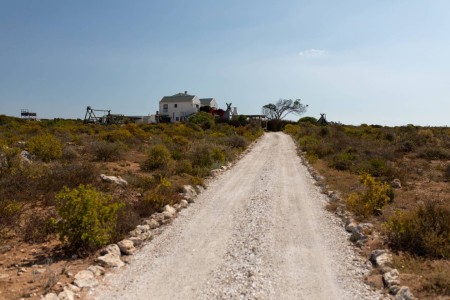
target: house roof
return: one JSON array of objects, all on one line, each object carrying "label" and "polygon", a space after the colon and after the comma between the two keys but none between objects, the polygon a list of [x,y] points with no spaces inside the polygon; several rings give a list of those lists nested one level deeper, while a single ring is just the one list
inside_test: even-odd
[{"label": "house roof", "polygon": [[216,100],[213,98],[202,98],[200,99],[199,99],[201,103],[202,106],[208,106],[210,105],[212,100]]},{"label": "house roof", "polygon": [[179,93],[172,96],[165,96],[159,101],[162,102],[176,103],[185,102],[192,102],[195,98],[199,99],[194,95],[190,95],[186,93]]}]

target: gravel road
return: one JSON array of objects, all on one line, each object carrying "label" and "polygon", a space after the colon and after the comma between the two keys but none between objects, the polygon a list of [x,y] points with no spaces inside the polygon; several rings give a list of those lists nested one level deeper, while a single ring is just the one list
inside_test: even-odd
[{"label": "gravel road", "polygon": [[297,155],[295,145],[290,137],[282,133],[266,133],[232,169],[225,172],[211,181],[205,191],[166,228],[134,256],[126,268],[106,276],[103,284],[90,294],[87,298],[102,299],[309,299],[380,299],[381,295],[361,282],[363,275],[368,272],[367,263],[360,259],[348,241],[347,236],[338,219],[325,210],[326,198],[321,194]]}]

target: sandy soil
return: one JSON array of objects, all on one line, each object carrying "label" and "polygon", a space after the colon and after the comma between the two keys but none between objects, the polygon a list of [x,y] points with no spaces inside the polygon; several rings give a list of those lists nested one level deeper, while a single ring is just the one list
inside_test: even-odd
[{"label": "sandy soil", "polygon": [[106,276],[103,284],[86,297],[97,299],[379,299],[381,295],[364,284],[361,279],[369,270],[367,263],[360,258],[347,240],[347,236],[338,219],[325,210],[326,199],[314,185],[312,179],[296,154],[295,146],[290,137],[282,133],[266,133],[235,166],[210,182],[207,188],[189,208],[182,211],[177,219],[130,260],[130,265]]}]

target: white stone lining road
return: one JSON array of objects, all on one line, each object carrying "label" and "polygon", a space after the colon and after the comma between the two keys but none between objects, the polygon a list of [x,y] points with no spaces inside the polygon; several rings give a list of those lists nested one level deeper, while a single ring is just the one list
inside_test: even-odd
[{"label": "white stone lining road", "polygon": [[106,276],[104,282],[86,297],[93,299],[292,299],[381,299],[383,294],[373,290],[363,283],[362,276],[369,271],[368,263],[356,254],[338,218],[326,211],[326,197],[321,194],[297,154],[295,145],[290,137],[282,133],[266,133],[241,160],[230,169],[208,183],[208,189],[199,195],[195,203],[180,212],[177,218],[132,258],[128,266]]}]

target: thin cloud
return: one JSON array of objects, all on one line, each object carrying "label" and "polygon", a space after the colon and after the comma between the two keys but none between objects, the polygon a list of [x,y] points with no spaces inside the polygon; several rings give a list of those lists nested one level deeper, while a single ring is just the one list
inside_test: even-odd
[{"label": "thin cloud", "polygon": [[322,57],[328,55],[329,52],[325,50],[317,49],[310,49],[306,50],[299,52],[299,56],[308,57]]}]

